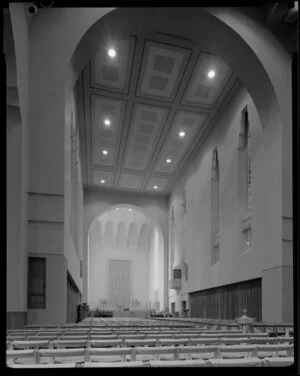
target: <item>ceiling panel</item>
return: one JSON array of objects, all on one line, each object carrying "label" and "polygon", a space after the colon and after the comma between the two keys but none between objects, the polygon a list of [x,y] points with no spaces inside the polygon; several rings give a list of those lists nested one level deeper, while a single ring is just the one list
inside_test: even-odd
[{"label": "ceiling panel", "polygon": [[154,98],[158,98],[164,100],[172,101],[176,93],[181,79],[187,64],[191,51],[188,49],[181,48],[176,46],[147,40],[145,43],[145,49],[141,67],[137,96]]},{"label": "ceiling panel", "polygon": [[139,170],[144,170],[151,159],[154,147],[155,148],[169,111],[168,109],[146,105],[137,104],[134,106],[132,120],[130,126],[128,141],[126,145],[126,150],[124,158],[123,167],[128,169]]},{"label": "ceiling panel", "polygon": [[[214,125],[213,120],[221,114],[227,103],[240,85],[236,77],[226,64],[216,56],[203,51],[191,42],[185,43],[179,37],[156,34],[127,37],[112,42],[108,45],[99,46],[99,52],[87,65],[76,88],[77,108],[80,113],[78,117],[83,156],[84,186],[94,189],[112,189],[116,191],[135,192],[140,194],[168,196],[187,165],[197,153],[199,146]],[[115,48],[116,55],[114,59],[108,58],[108,48]],[[214,70],[215,76],[209,79],[208,72]],[[180,131],[186,132],[183,138],[178,135]],[[105,149],[108,154],[102,154]]]},{"label": "ceiling panel", "polygon": [[[153,177],[150,177],[147,184],[146,185],[145,190],[148,191],[155,192],[164,191],[167,186],[169,182],[169,179],[167,178],[156,177],[152,176]],[[154,188],[156,185],[157,189]]]},{"label": "ceiling panel", "polygon": [[123,174],[125,173],[121,174],[118,183],[118,188],[131,189],[138,190],[141,188],[143,181],[144,177],[143,175],[127,174]]},{"label": "ceiling panel", "polygon": [[[212,106],[216,101],[222,89],[230,77],[231,72],[227,64],[215,55],[201,53],[193,73],[189,81],[189,83],[181,103],[188,105],[195,105]],[[214,72],[214,76],[209,79],[209,72]]]},{"label": "ceiling panel", "polygon": [[129,38],[127,39],[121,39],[112,43],[109,47],[115,49],[117,55],[113,58],[109,57],[107,50],[107,46],[104,46],[94,57],[91,61],[91,87],[120,92],[127,93],[128,89],[132,65],[133,55],[134,54],[135,38]]},{"label": "ceiling panel", "polygon": [[[155,167],[154,168],[154,172],[161,173],[174,173],[180,161],[201,128],[207,116],[206,114],[202,114],[198,113],[183,111],[178,111],[175,116],[171,129],[165,141],[164,147],[161,152],[159,156]],[[186,133],[184,137],[180,137],[178,133],[182,131]],[[170,163],[166,163],[168,159]]]},{"label": "ceiling panel", "polygon": [[[115,174],[113,172],[100,170],[93,169],[92,182],[94,186],[101,188],[106,187],[110,187],[112,188],[113,186]],[[104,183],[100,182],[103,181],[104,181]]]},{"label": "ceiling panel", "polygon": [[[92,95],[91,97],[92,119],[92,161],[93,165],[112,167],[115,165],[117,159],[117,155],[120,138],[122,132],[123,120],[125,109],[125,101],[118,100]],[[109,123],[107,126],[104,122],[109,119]],[[107,150],[107,155],[102,153]]]}]

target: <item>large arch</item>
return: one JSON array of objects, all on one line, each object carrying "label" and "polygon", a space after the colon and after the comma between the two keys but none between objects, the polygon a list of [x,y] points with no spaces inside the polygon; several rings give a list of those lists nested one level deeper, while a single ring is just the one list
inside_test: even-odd
[{"label": "large arch", "polygon": [[[276,219],[276,228],[283,227],[283,217],[292,219],[292,163],[291,136],[292,132],[291,93],[291,57],[269,30],[263,26],[263,20],[249,9],[227,8],[123,8],[119,9],[107,8],[73,8],[41,9],[32,20],[30,30],[29,73],[29,113],[30,119],[29,142],[29,191],[50,193],[65,196],[65,176],[68,164],[61,163],[68,149],[66,131],[70,125],[70,96],[77,78],[86,63],[98,49],[99,41],[132,33],[144,33],[161,32],[170,34],[174,33],[191,40],[204,49],[220,56],[238,76],[249,92],[257,108],[264,130],[276,129],[280,145],[278,162],[276,168],[282,174],[279,182],[281,202]],[[265,258],[272,259],[272,268],[282,264],[283,248],[282,243]],[[268,144],[265,149],[272,151],[272,145]],[[281,233],[277,239],[282,239]]]},{"label": "large arch", "polygon": [[158,300],[159,300],[161,309],[165,308],[168,304],[168,286],[165,282],[165,276],[168,265],[167,264],[165,255],[168,251],[165,245],[167,242],[164,235],[160,225],[154,217],[146,210],[136,205],[127,203],[118,203],[120,204],[109,205],[108,207],[93,213],[93,217],[89,217],[88,223],[86,224],[87,232],[86,237],[87,241],[86,270],[87,270],[86,279],[85,299],[87,299],[89,295],[89,284],[88,282],[89,278],[88,274],[89,268],[89,240],[91,231],[95,222],[102,217],[107,213],[113,212],[117,208],[133,209],[133,211],[141,214],[151,221],[158,233],[159,241],[159,248],[158,252],[159,256],[159,266],[160,270],[159,275],[159,293]]}]

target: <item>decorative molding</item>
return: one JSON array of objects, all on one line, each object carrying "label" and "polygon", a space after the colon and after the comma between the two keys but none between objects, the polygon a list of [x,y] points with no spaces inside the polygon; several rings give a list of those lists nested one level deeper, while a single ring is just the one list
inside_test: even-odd
[{"label": "decorative molding", "polygon": [[32,193],[28,195],[28,221],[37,222],[64,223],[64,196],[60,195],[46,194],[32,194]]},{"label": "decorative molding", "polygon": [[282,240],[285,241],[293,241],[293,218],[291,217],[284,217],[283,215],[282,220]]},{"label": "decorative molding", "polygon": [[45,192],[45,193],[38,192],[34,192],[28,191],[27,193],[28,195],[41,196],[47,196],[60,197],[64,197],[64,195],[62,194],[57,194]]},{"label": "decorative molding", "polygon": [[28,222],[29,223],[47,224],[60,224],[64,225],[64,221],[57,221],[41,220],[35,220],[29,219]]},{"label": "decorative molding", "polygon": [[262,275],[265,271],[266,272],[273,269],[288,268],[293,268],[293,265],[278,265],[280,266],[276,266],[265,269],[262,270]]}]

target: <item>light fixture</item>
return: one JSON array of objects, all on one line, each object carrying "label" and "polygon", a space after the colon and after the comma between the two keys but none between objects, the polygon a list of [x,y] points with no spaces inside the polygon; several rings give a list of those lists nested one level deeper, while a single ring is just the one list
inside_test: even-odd
[{"label": "light fixture", "polygon": [[156,186],[153,186],[154,189],[158,189],[158,186],[154,185]]},{"label": "light fixture", "polygon": [[116,209],[117,210],[119,210],[118,206]]},{"label": "light fixture", "polygon": [[100,180],[101,185],[102,184],[105,184],[105,180],[101,179],[103,180]]},{"label": "light fixture", "polygon": [[215,77],[215,71],[214,70],[210,70],[208,73],[207,77],[208,75],[208,79],[209,77],[211,79]]},{"label": "light fixture", "polygon": [[132,211],[131,207],[130,209],[129,207],[129,211]]},{"label": "light fixture", "polygon": [[184,131],[180,131],[179,134],[179,136],[183,138],[184,137],[186,133]]},{"label": "light fixture", "polygon": [[169,159],[166,159],[166,163],[171,163],[171,159],[167,158]]},{"label": "light fixture", "polygon": [[102,150],[102,154],[105,155],[109,154],[108,153],[108,151],[106,150]]},{"label": "light fixture", "polygon": [[105,125],[108,126],[111,124],[111,123],[109,119],[105,119],[104,122]]},{"label": "light fixture", "polygon": [[108,53],[109,57],[114,58],[116,56],[116,52],[115,49],[111,48],[108,50]]}]

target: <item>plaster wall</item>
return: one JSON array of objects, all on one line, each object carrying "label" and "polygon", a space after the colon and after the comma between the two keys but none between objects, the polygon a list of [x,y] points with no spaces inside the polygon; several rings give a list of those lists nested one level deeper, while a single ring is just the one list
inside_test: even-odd
[{"label": "plaster wall", "polygon": [[[181,291],[177,296],[174,290],[170,291],[171,301],[176,301],[176,310],[180,309],[180,301],[184,300],[183,295],[189,292],[211,288],[263,276],[264,270],[282,266],[282,187],[281,182],[282,144],[281,127],[276,123],[263,129],[255,106],[249,94],[245,88],[241,87],[235,94],[201,148],[199,153],[183,175],[175,188],[170,200],[170,206],[174,206],[175,222],[175,262],[181,262],[184,249],[189,271],[189,277],[187,282],[183,277]],[[242,251],[239,233],[238,156],[238,137],[240,130],[241,112],[246,105],[248,109],[251,135],[252,135],[252,175],[253,179],[251,220],[252,226],[252,246],[250,251]],[[212,155],[212,149],[218,146],[220,175],[220,261],[215,264],[211,265],[211,249],[210,194]],[[282,318],[282,311],[264,307],[264,320]],[[187,213],[182,218],[182,194],[184,188],[186,193]],[[276,308],[280,307],[282,297],[282,286],[276,300]],[[271,285],[263,284],[266,296],[271,292]],[[185,236],[178,236],[184,232]]]},{"label": "plaster wall", "polygon": [[[4,16],[4,49],[6,62],[7,110],[7,214],[7,312],[26,312],[27,304],[27,181],[28,151],[27,139],[28,131],[28,50],[29,46],[28,35],[28,24],[23,7],[16,4],[10,4]],[[21,314],[23,323],[25,315]]]},{"label": "plaster wall", "polygon": [[[81,173],[81,166],[80,153],[76,159],[75,164],[75,168],[78,169],[78,174],[73,177],[73,182],[71,176],[71,156],[72,152],[71,137],[71,125],[76,130],[78,126],[77,121],[75,99],[73,92],[66,105],[65,139],[65,156],[64,177],[65,181],[64,202],[64,252],[68,266],[68,271],[82,294],[82,277],[80,274],[80,260],[82,260],[83,248],[82,238],[83,230],[83,185]],[[72,210],[76,204],[77,208],[77,212],[78,218],[74,219],[78,222],[79,226],[76,228],[79,234],[79,239],[77,249],[75,243],[76,229],[72,237],[71,230]],[[72,191],[75,192],[72,188],[72,184],[77,186],[78,197],[72,198]],[[78,141],[76,148],[79,149],[79,143]]]}]

